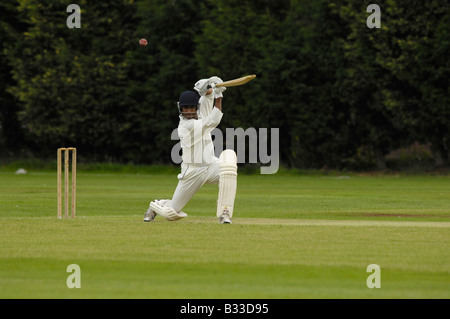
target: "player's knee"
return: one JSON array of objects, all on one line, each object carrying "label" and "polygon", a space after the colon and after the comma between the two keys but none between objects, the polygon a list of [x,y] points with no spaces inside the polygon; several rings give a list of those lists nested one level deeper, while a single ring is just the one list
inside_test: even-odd
[{"label": "player's knee", "polygon": [[220,174],[230,174],[237,175],[237,156],[234,150],[229,149],[225,149],[220,155],[219,160]]},{"label": "player's knee", "polygon": [[161,216],[167,220],[172,221],[174,221],[183,218],[187,216],[187,214],[180,212],[178,213],[175,209],[170,206],[166,206],[167,200],[162,201],[158,201],[156,200],[152,202],[151,201],[150,206],[156,214]]}]

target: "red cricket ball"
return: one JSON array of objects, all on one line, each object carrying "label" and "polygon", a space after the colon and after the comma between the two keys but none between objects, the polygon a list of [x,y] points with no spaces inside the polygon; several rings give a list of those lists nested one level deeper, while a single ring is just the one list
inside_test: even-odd
[{"label": "red cricket ball", "polygon": [[139,45],[143,46],[147,46],[148,43],[146,39],[140,39],[139,44]]}]

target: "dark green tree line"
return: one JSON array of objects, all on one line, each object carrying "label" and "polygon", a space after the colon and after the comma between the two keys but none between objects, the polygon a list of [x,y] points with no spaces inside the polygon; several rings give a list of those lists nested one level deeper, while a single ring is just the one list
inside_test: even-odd
[{"label": "dark green tree line", "polygon": [[[38,157],[52,157],[57,146],[76,145],[86,160],[144,163],[170,163],[171,134],[178,121],[176,102],[181,91],[191,89],[196,80],[216,74],[225,80],[254,73],[258,78],[246,86],[227,89],[224,101],[225,115],[220,128],[279,127],[281,161],[285,166],[303,168],[385,168],[387,153],[417,141],[431,146],[437,164],[448,165],[450,137],[449,64],[450,21],[449,4],[438,1],[378,1],[381,8],[381,29],[369,29],[366,25],[368,1],[346,0],[297,1],[211,0],[200,2],[189,0],[148,0],[78,1],[81,11],[81,29],[69,29],[66,25],[66,2],[59,0],[40,3],[29,0],[18,0],[1,5],[0,33],[1,65],[0,88],[0,157],[19,155],[24,149]],[[150,44],[146,47],[138,46],[139,38],[146,38]]]}]

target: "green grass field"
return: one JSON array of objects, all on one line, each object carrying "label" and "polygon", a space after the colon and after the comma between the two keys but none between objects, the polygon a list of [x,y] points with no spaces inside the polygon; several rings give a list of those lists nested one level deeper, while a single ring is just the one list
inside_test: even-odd
[{"label": "green grass field", "polygon": [[[143,223],[143,215],[151,199],[171,197],[177,181],[174,174],[137,174],[80,172],[77,177],[77,218],[59,221],[56,217],[56,172],[33,171],[26,175],[16,175],[11,171],[0,171],[0,298],[228,298],[281,298],[285,299],[316,298],[450,298],[450,176],[360,176],[352,174],[348,177],[318,174],[239,175],[233,225],[218,225],[215,216],[217,185],[205,185],[184,210],[189,216],[180,222],[168,222],[158,217],[155,223]],[[66,285],[68,264],[78,264],[81,269],[81,289],[69,289]],[[365,281],[370,274],[365,270],[372,263],[381,267],[381,288],[368,289]]]}]

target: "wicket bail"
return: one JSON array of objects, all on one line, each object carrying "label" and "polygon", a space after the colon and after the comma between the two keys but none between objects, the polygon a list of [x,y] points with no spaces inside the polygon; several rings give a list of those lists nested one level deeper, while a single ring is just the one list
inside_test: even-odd
[{"label": "wicket bail", "polygon": [[66,220],[69,215],[69,151],[72,151],[72,182],[71,205],[71,212],[72,218],[75,218],[76,212],[76,148],[72,147],[68,147],[66,148],[58,148],[57,153],[57,213],[58,219],[62,219],[62,152],[63,150],[65,155],[64,158],[64,184],[65,215]]}]

